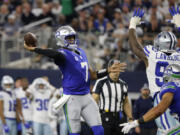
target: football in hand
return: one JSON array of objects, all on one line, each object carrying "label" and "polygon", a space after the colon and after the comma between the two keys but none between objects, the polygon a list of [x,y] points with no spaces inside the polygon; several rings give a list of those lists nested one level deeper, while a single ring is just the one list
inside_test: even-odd
[{"label": "football in hand", "polygon": [[30,32],[26,33],[24,36],[24,40],[27,46],[29,46],[36,47],[37,45],[37,39],[36,35]]}]

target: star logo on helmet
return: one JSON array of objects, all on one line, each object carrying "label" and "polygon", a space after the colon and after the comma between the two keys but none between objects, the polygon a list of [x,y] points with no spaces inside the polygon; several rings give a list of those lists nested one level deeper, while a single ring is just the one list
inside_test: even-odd
[{"label": "star logo on helmet", "polygon": [[60,37],[60,32],[58,32],[60,31],[56,32],[55,37],[57,37],[55,38]]}]

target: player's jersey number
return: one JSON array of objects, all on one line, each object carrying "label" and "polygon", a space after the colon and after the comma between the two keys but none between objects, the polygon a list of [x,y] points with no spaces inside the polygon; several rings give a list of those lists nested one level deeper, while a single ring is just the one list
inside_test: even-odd
[{"label": "player's jersey number", "polygon": [[[157,86],[160,87],[162,86],[163,82],[164,81],[160,81],[162,80],[164,79],[162,79],[165,68],[170,64],[168,62],[160,61],[159,60],[156,64],[155,73],[156,77],[155,81]],[[161,77],[161,80],[160,79]]]},{"label": "player's jersey number", "polygon": [[86,62],[81,62],[81,67],[84,68],[85,68],[85,80],[87,83],[88,79],[88,63]]},{"label": "player's jersey number", "polygon": [[15,107],[16,101],[15,100],[11,101],[13,100],[9,100],[9,112],[14,111],[15,111]]},{"label": "player's jersey number", "polygon": [[25,96],[24,98],[21,98],[22,106],[24,109],[28,109],[29,108],[28,105],[28,100]]},{"label": "player's jersey number", "polygon": [[41,100],[43,99],[37,99],[34,101],[38,103],[38,107],[36,109],[39,111],[45,110],[46,112],[48,110],[48,106],[47,108],[49,100],[47,99]]}]

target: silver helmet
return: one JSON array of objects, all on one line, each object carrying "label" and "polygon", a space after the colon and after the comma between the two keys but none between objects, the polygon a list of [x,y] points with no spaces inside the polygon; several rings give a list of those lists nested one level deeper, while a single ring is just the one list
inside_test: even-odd
[{"label": "silver helmet", "polygon": [[171,53],[175,51],[176,49],[177,43],[177,39],[175,35],[171,32],[166,31],[162,31],[164,32],[159,33],[154,40],[154,47],[158,50],[164,52]]},{"label": "silver helmet", "polygon": [[178,64],[171,64],[167,66],[164,72],[163,76],[163,80],[166,84],[168,82],[177,80],[180,81],[180,65]]},{"label": "silver helmet", "polygon": [[14,81],[12,77],[8,75],[4,75],[2,78],[1,83],[1,87],[2,85],[3,90],[10,91],[14,88]]},{"label": "silver helmet", "polygon": [[[77,48],[78,44],[77,34],[75,30],[70,26],[66,25],[68,26],[62,26],[59,28],[57,30],[55,34],[55,36],[57,43],[58,46],[67,47],[73,48]],[[75,37],[74,42],[75,43],[69,43],[67,39],[67,37],[70,37],[68,36],[73,36]]]}]

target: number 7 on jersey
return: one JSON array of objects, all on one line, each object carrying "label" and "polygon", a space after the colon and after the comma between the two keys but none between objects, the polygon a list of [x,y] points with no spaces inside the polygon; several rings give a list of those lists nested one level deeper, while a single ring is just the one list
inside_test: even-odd
[{"label": "number 7 on jersey", "polygon": [[88,63],[86,62],[81,62],[81,67],[86,69],[85,70],[86,72],[85,71],[86,76],[85,80],[87,83],[88,79]]}]

